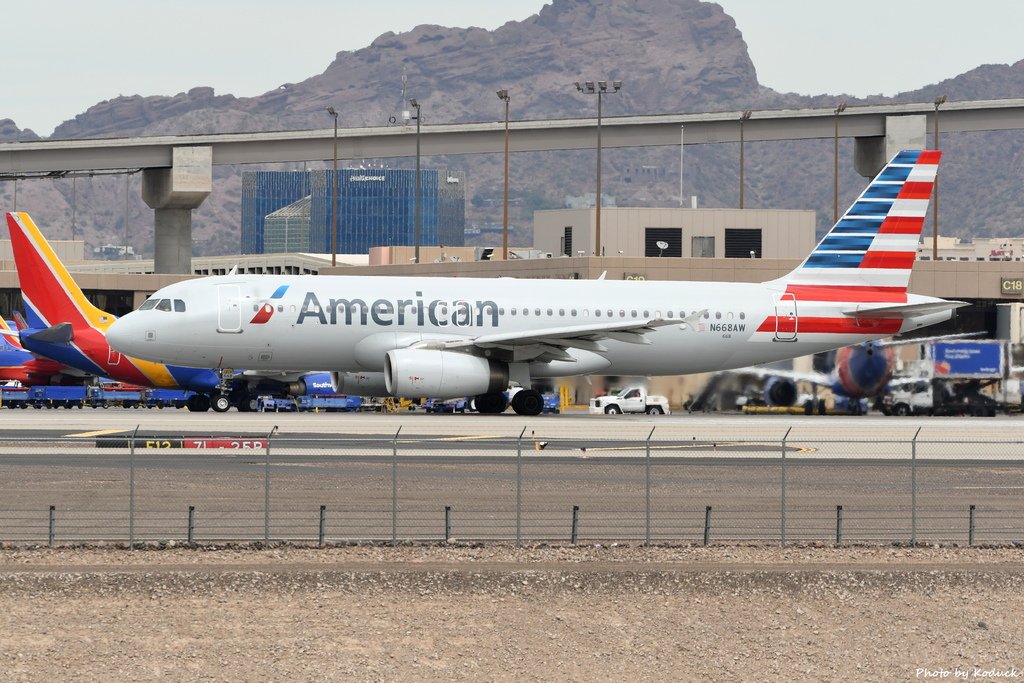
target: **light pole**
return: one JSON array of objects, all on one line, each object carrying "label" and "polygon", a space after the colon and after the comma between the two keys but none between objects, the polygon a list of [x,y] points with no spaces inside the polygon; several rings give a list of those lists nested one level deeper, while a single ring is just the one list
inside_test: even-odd
[{"label": "light pole", "polygon": [[834,204],[834,225],[838,220],[838,161],[839,115],[847,108],[847,104],[844,102],[838,105],[834,111]]},{"label": "light pole", "polygon": [[596,88],[595,81],[575,82],[576,89],[583,94],[596,94],[598,99],[597,132],[596,194],[595,203],[596,212],[595,217],[595,255],[603,256],[601,241],[601,207],[602,203],[601,174],[602,145],[601,140],[602,100],[604,94],[617,93],[621,89],[622,80],[613,80],[610,91],[606,80],[596,81]]},{"label": "light pole", "polygon": [[338,204],[337,200],[338,190],[338,171],[337,164],[338,156],[337,137],[338,115],[337,111],[331,106],[325,108],[329,115],[333,117],[334,123],[333,146],[333,165],[331,206],[332,222],[331,235],[332,267],[336,267],[338,223]]},{"label": "light pole", "polygon": [[739,208],[744,209],[744,123],[751,118],[752,114],[751,110],[746,110],[741,115],[740,120],[740,173],[739,182],[740,186],[739,199]]},{"label": "light pole", "polygon": [[420,122],[421,116],[420,105],[416,99],[409,99],[410,106],[416,110],[415,118],[416,122],[416,152],[414,214],[414,262],[418,264],[420,260],[421,221],[420,212],[421,187],[420,168],[420,158],[421,154],[420,141]]},{"label": "light pole", "polygon": [[504,189],[503,212],[503,259],[508,261],[508,232],[509,222],[508,218],[509,200],[509,115],[510,97],[507,88],[497,91],[498,98],[504,102],[505,106],[504,152]]},{"label": "light pole", "polygon": [[[939,229],[938,224],[939,202],[939,178],[937,172],[934,182],[933,232],[933,250],[932,261],[938,261],[938,241]],[[934,146],[935,150],[939,150],[939,107],[946,102],[947,98],[945,94],[935,98],[934,103],[935,110],[934,117]]]}]

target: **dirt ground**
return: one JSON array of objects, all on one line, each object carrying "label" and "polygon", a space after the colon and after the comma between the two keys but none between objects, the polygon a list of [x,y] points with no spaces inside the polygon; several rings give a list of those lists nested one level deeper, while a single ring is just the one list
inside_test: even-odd
[{"label": "dirt ground", "polygon": [[859,681],[1024,679],[1024,548],[787,547],[751,546],[674,547],[600,546],[514,548],[487,544],[479,547],[438,546],[303,548],[167,548],[130,551],[118,548],[0,548],[0,680],[392,680],[854,680]]}]

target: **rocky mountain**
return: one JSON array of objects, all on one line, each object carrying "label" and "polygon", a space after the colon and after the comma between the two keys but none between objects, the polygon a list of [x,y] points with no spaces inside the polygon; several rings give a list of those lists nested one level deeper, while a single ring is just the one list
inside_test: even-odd
[{"label": "rocky mountain", "polygon": [[[403,92],[421,101],[424,124],[498,120],[504,111],[494,92],[501,87],[511,90],[513,119],[538,119],[594,115],[596,102],[575,92],[576,79],[622,78],[623,91],[604,100],[606,116],[787,107],[930,100],[943,93],[951,100],[1011,98],[1024,90],[1024,63],[984,66],[929,87],[890,98],[855,99],[841,94],[808,96],[777,92],[761,86],[739,29],[719,5],[697,0],[554,0],[534,16],[491,30],[424,25],[402,34],[386,33],[361,50],[339,53],[323,73],[248,99],[218,94],[203,86],[172,96],[130,96],[101,102],[55,129],[53,139],[325,128],[331,123],[324,107],[335,106],[343,127],[386,125],[403,110]],[[986,133],[943,137],[942,233],[966,236],[1024,233],[1024,202],[1019,191],[1024,167],[1024,144],[1017,133]],[[17,207],[31,211],[58,238],[70,235],[72,193],[76,196],[75,224],[91,245],[123,242],[127,217],[129,240],[142,254],[152,252],[152,213],[140,200],[137,176],[99,176],[88,178],[28,180],[17,183]],[[832,142],[797,142],[747,144],[747,207],[814,208],[824,230],[832,215]],[[532,210],[562,206],[566,196],[593,192],[593,152],[516,155],[512,161],[514,243],[529,244]],[[674,206],[679,202],[678,152],[674,148],[605,151],[604,189],[622,205]],[[216,168],[214,193],[195,214],[194,232],[197,254],[236,253],[239,249],[240,168]],[[688,149],[684,195],[696,195],[701,206],[736,206],[738,145],[715,145]],[[425,159],[424,163],[467,170],[467,220],[479,223],[500,223],[501,155]],[[864,183],[846,163],[841,180],[842,202],[851,202]],[[0,140],[39,139],[10,120],[0,120]],[[14,206],[14,182],[0,183],[0,195],[6,206]],[[852,158],[852,142],[843,142],[841,154]],[[395,166],[410,167],[412,159],[388,161]]]}]

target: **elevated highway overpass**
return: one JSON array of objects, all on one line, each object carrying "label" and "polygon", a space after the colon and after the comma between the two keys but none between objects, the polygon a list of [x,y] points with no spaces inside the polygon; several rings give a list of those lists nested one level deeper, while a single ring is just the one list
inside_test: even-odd
[{"label": "elevated highway overpass", "polygon": [[[158,273],[188,273],[191,269],[191,210],[199,206],[212,190],[212,166],[295,162],[333,158],[333,128],[317,130],[0,143],[0,180],[89,171],[143,170],[142,198],[155,210],[155,259]],[[862,175],[872,176],[896,149],[926,146],[927,132],[933,129],[937,108],[933,102],[849,107],[838,116],[833,109],[754,110],[742,124],[745,141],[770,141],[833,138],[839,121],[838,137],[856,139],[855,166]],[[739,142],[743,111],[610,117],[602,118],[602,147],[609,148],[730,143]],[[596,141],[596,118],[510,122],[510,152],[529,152],[593,149]],[[500,154],[504,148],[504,122],[436,124],[420,126],[421,155]],[[942,133],[1024,129],[1024,99],[947,102],[940,107]],[[338,159],[350,160],[415,156],[416,132],[413,126],[339,129]]]}]

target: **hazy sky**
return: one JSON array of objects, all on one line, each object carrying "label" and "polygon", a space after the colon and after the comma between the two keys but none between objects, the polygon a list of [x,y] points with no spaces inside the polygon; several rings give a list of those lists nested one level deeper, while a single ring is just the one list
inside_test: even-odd
[{"label": "hazy sky", "polygon": [[[158,2],[154,0],[23,0],[4,4],[0,62],[3,66],[5,95],[0,101],[0,119],[12,118],[18,126],[48,136],[55,126],[100,101],[123,95],[172,95],[196,86],[213,86],[217,93],[249,97],[322,72],[339,51],[363,48],[384,31],[403,32],[421,23],[492,28],[537,13],[545,0],[503,0],[494,3],[477,0],[386,0],[378,3],[359,0],[181,0]],[[1015,0],[855,0],[719,0],[744,35],[761,83],[780,91],[807,94],[890,95],[942,80],[984,63],[1012,63],[1024,57],[1019,35],[1024,24],[1024,4]]]}]

